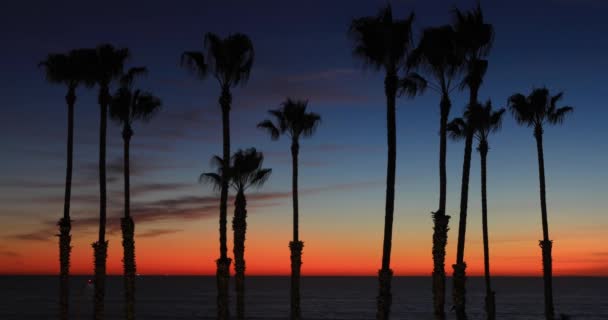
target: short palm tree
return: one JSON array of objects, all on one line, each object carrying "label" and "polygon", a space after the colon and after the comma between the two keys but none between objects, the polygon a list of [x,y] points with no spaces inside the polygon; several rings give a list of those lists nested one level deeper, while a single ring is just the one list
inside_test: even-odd
[{"label": "short palm tree", "polygon": [[[493,26],[485,22],[480,3],[476,8],[467,12],[463,12],[457,9],[453,10],[453,28],[455,32],[456,43],[464,55],[464,75],[461,88],[468,88],[470,94],[468,108],[475,108],[479,112],[478,99],[478,93],[489,63],[486,59],[493,44],[494,34]],[[468,199],[468,182],[473,139],[473,131],[465,136],[465,153],[463,167],[462,187],[460,207],[456,263],[452,266],[454,270],[453,283],[453,301],[456,313],[458,319],[466,319],[466,292],[465,288],[466,276],[466,264],[464,260]]]},{"label": "short palm tree", "polygon": [[447,141],[447,128],[449,115],[451,107],[450,93],[457,87],[456,79],[460,73],[464,58],[462,50],[457,42],[456,31],[449,25],[425,29],[417,47],[410,56],[408,61],[411,66],[419,66],[427,75],[428,87],[441,94],[440,109],[440,141],[439,160],[440,184],[439,206],[438,210],[432,213],[434,222],[433,245],[433,288],[434,314],[439,319],[443,319],[445,315],[445,248],[447,244],[447,235],[450,216],[446,214],[446,192],[447,188],[446,165]]},{"label": "short palm tree", "polygon": [[[230,35],[223,39],[212,33],[205,34],[204,46],[205,52],[195,51],[187,51],[182,53],[181,64],[195,73],[200,79],[204,79],[210,72],[220,85],[221,93],[219,100],[222,114],[223,158],[225,168],[229,166],[230,150],[230,112],[232,100],[231,88],[247,83],[254,60],[254,50],[252,42],[248,36],[238,33]],[[230,260],[227,255],[227,221],[228,179],[224,177],[221,188],[220,199],[220,257],[217,261],[217,277],[218,293],[217,304],[218,320],[229,319],[228,294]]]},{"label": "short palm tree", "polygon": [[543,238],[539,242],[542,252],[545,305],[545,315],[547,320],[554,319],[554,314],[552,283],[552,241],[549,237],[546,201],[545,176],[543,146],[543,134],[545,125],[553,125],[562,124],[566,116],[574,110],[571,106],[557,107],[558,102],[562,99],[563,93],[561,92],[551,97],[548,88],[535,89],[527,96],[520,94],[514,94],[509,98],[508,103],[510,109],[518,124],[533,128],[537,146],[539,172],[540,190],[540,199],[542,220]]},{"label": "short palm tree", "polygon": [[279,109],[268,111],[276,120],[265,120],[259,123],[257,127],[267,131],[270,135],[272,140],[276,140],[282,135],[287,135],[291,140],[292,170],[292,188],[293,210],[293,239],[289,244],[291,255],[291,288],[290,311],[290,319],[295,320],[301,319],[300,298],[300,273],[302,261],[302,255],[303,243],[299,238],[299,217],[298,194],[298,158],[300,146],[299,141],[301,137],[312,137],[321,121],[320,115],[312,112],[306,112],[308,101],[304,100],[295,100],[288,98]]},{"label": "short palm tree", "polygon": [[95,298],[94,319],[99,320],[104,319],[105,282],[106,271],[107,249],[108,243],[105,238],[106,224],[106,207],[107,203],[106,180],[106,138],[108,111],[112,98],[110,94],[110,83],[121,76],[125,60],[129,57],[129,50],[125,48],[118,49],[109,44],[103,44],[98,46],[95,50],[90,52],[94,57],[94,61],[89,68],[96,82],[99,86],[99,91],[98,100],[100,107],[99,170],[100,200],[100,210],[99,233],[98,241],[93,243],[94,253],[95,293]]},{"label": "short palm tree", "polygon": [[500,130],[502,122],[502,117],[505,111],[503,108],[496,111],[492,110],[492,106],[490,100],[482,107],[474,109],[478,113],[475,117],[478,121],[478,127],[475,136],[478,141],[478,145],[477,149],[480,155],[481,165],[481,193],[482,215],[483,246],[484,248],[484,275],[486,288],[485,307],[487,320],[492,320],[496,319],[495,294],[491,287],[489,261],[489,242],[488,231],[487,208],[487,184],[486,180],[487,174],[487,155],[489,148],[488,138],[490,134]]},{"label": "short palm tree", "polygon": [[[245,319],[244,285],[245,269],[245,258],[244,260],[246,232],[247,225],[246,221],[247,215],[245,190],[254,187],[261,187],[267,180],[271,173],[271,169],[262,168],[264,158],[263,154],[254,148],[244,150],[238,150],[232,157],[232,163],[229,171],[230,177],[230,185],[237,193],[235,201],[235,208],[233,221],[234,241],[235,275],[235,280],[237,296],[237,319]],[[212,163],[219,169],[214,173],[202,173],[200,180],[212,184],[216,189],[221,189],[222,159],[217,156],[213,158]]]},{"label": "short palm tree", "polygon": [[[409,72],[407,57],[413,45],[412,38],[412,25],[414,18],[413,12],[405,19],[393,19],[392,9],[389,4],[375,16],[362,17],[352,20],[349,32],[354,41],[354,55],[376,70],[381,70],[385,71],[384,88],[386,99],[387,125],[387,142],[388,148],[385,217],[382,262],[379,272],[379,294],[377,298],[377,319],[389,319],[392,299],[391,288],[392,272],[390,265],[394,208],[396,161],[396,98],[399,90],[412,97],[424,90],[426,83],[419,75]],[[403,68],[407,71],[403,79],[398,79],[398,71]]]},{"label": "short palm tree", "polygon": [[67,129],[67,158],[63,216],[58,222],[59,231],[60,284],[60,319],[67,320],[69,316],[69,275],[71,244],[71,237],[70,233],[71,229],[70,209],[71,189],[72,179],[73,157],[74,115],[74,110],[76,99],[76,90],[79,85],[84,85],[88,87],[93,87],[94,83],[84,71],[86,63],[91,63],[87,59],[86,51],[82,49],[71,50],[68,54],[50,54],[38,65],[43,68],[48,82],[53,83],[67,85],[67,93],[65,97],[68,108]]},{"label": "short palm tree", "polygon": [[143,92],[138,89],[133,90],[133,81],[136,76],[144,74],[147,72],[146,68],[141,67],[137,68],[131,68],[120,78],[120,87],[112,99],[110,106],[110,118],[122,126],[122,135],[124,146],[123,170],[124,176],[124,216],[121,220],[121,225],[123,240],[123,256],[125,299],[125,314],[127,320],[131,320],[135,319],[135,282],[136,270],[135,255],[134,232],[134,222],[130,214],[130,141],[133,134],[132,126],[135,121],[147,121],[153,117],[159,110],[161,106],[160,99],[147,92]]}]

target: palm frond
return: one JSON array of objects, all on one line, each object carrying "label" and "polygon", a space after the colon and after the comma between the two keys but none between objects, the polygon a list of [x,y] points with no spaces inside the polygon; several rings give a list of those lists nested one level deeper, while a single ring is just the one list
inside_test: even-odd
[{"label": "palm frond", "polygon": [[213,190],[217,191],[221,190],[222,180],[221,176],[219,174],[215,173],[202,173],[199,177],[199,183],[206,184],[212,186]]},{"label": "palm frond", "polygon": [[463,139],[466,137],[468,129],[467,124],[463,118],[454,118],[453,120],[448,123],[447,128],[448,136],[453,140],[458,141]]},{"label": "palm frond", "polygon": [[131,120],[130,114],[130,110],[132,101],[132,94],[130,90],[123,87],[118,89],[117,93],[112,97],[109,110],[110,118],[116,122],[120,124],[130,124]]},{"label": "palm frond", "polygon": [[313,112],[309,112],[311,113],[306,113],[303,117],[301,127],[301,133],[303,137],[309,137],[313,135],[316,131],[322,120],[320,115]]},{"label": "palm frond", "polygon": [[270,134],[272,140],[276,140],[279,138],[280,134],[279,130],[274,124],[271,120],[265,120],[259,123],[258,123],[257,127],[266,131]]},{"label": "palm frond", "polygon": [[573,107],[567,106],[563,107],[561,107],[556,109],[555,111],[550,113],[547,115],[547,119],[550,124],[562,124],[564,120],[567,115],[573,112]]},{"label": "palm frond", "polygon": [[125,73],[121,76],[120,81],[120,85],[123,87],[131,87],[135,77],[147,75],[148,71],[146,67],[132,67]]},{"label": "palm frond", "polygon": [[180,60],[180,66],[187,68],[191,72],[197,76],[198,78],[203,79],[207,76],[208,68],[205,58],[203,53],[198,51],[186,51],[182,53]]},{"label": "palm frond", "polygon": [[426,89],[428,84],[426,80],[420,74],[413,72],[409,72],[411,73],[406,74],[403,78],[399,79],[399,95],[404,95],[411,98],[423,93]]},{"label": "palm frond", "polygon": [[141,120],[147,122],[159,112],[162,106],[162,101],[157,97],[148,92],[139,93],[139,89],[132,107],[131,115],[133,120]]}]

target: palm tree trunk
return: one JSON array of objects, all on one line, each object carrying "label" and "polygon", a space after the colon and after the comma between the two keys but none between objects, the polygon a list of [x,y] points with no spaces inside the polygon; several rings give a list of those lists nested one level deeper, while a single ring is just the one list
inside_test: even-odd
[{"label": "palm tree trunk", "polygon": [[[230,275],[229,271],[231,262],[227,255],[227,211],[228,189],[228,181],[227,170],[222,170],[222,177],[220,204],[220,257],[217,261],[217,271],[216,275],[217,281],[218,295],[217,299],[218,315],[218,320],[229,320],[229,307],[228,303],[229,297],[229,279]],[[223,87],[219,102],[221,107],[222,115],[223,143],[223,168],[229,168],[230,154],[230,124],[229,117],[231,102],[231,95],[229,87]]]},{"label": "palm tree trunk", "polygon": [[300,296],[300,276],[302,261],[303,242],[299,240],[299,233],[298,188],[298,166],[299,144],[297,139],[295,136],[292,140],[291,150],[292,158],[292,186],[293,220],[293,240],[289,244],[290,249],[291,271],[291,280],[290,319],[295,320],[301,319]]},{"label": "palm tree trunk", "polygon": [[487,320],[496,320],[495,294],[491,287],[490,274],[489,251],[488,226],[487,215],[487,166],[486,164],[488,149],[487,141],[484,140],[480,142],[478,150],[479,150],[481,158],[481,188],[482,210],[482,227],[483,235],[484,257],[484,272],[486,291],[485,303],[486,315]]},{"label": "palm tree trunk", "polygon": [[379,280],[379,294],[377,298],[377,310],[376,319],[381,320],[389,319],[392,301],[391,284],[393,272],[390,268],[391,251],[392,243],[392,233],[394,209],[394,192],[396,169],[396,94],[398,78],[397,79],[396,70],[388,70],[385,80],[385,91],[387,102],[387,147],[388,145],[387,168],[386,196],[382,263],[381,268],[378,272]]},{"label": "palm tree trunk", "polygon": [[432,213],[434,225],[433,230],[433,248],[432,248],[434,267],[433,268],[433,291],[434,313],[436,319],[445,319],[445,313],[444,309],[445,301],[445,250],[447,243],[447,239],[448,227],[450,216],[446,214],[446,190],[447,186],[446,169],[447,135],[447,124],[451,103],[447,92],[443,92],[440,104],[441,113],[440,120],[440,159],[439,163],[440,179],[440,186],[439,209]]},{"label": "palm tree trunk", "polygon": [[100,209],[99,232],[99,237],[97,242],[93,244],[94,252],[95,286],[95,301],[94,318],[97,320],[104,320],[104,307],[105,285],[107,250],[108,243],[105,239],[106,219],[106,136],[108,105],[110,97],[108,85],[102,85],[99,96],[100,112],[99,173],[100,197]]},{"label": "palm tree trunk", "polygon": [[542,253],[544,288],[545,304],[545,316],[547,320],[553,320],[554,316],[554,312],[552,288],[552,240],[549,239],[548,223],[546,203],[545,175],[544,168],[543,142],[542,137],[543,131],[542,127],[538,126],[535,129],[535,135],[537,146],[539,173],[541,210],[543,234],[543,240],[539,241]]},{"label": "palm tree trunk", "polygon": [[66,102],[68,106],[68,123],[67,146],[67,154],[66,177],[64,204],[64,211],[63,216],[58,223],[60,233],[59,238],[60,262],[60,320],[68,320],[69,316],[69,274],[71,247],[71,237],[70,233],[71,229],[70,210],[71,189],[72,179],[73,155],[73,142],[74,120],[74,107],[76,99],[75,92],[75,86],[70,86],[66,98]]},{"label": "palm tree trunk", "polygon": [[126,124],[123,129],[124,153],[124,197],[124,216],[121,220],[121,225],[123,240],[123,252],[124,256],[123,260],[124,274],[125,300],[125,312],[127,320],[135,320],[135,278],[136,272],[134,234],[134,222],[130,214],[130,140],[133,134],[130,125]]},{"label": "palm tree trunk", "polygon": [[[466,291],[465,287],[466,277],[466,264],[464,261],[464,256],[466,232],[466,225],[468,201],[468,193],[473,136],[473,132],[468,132],[465,141],[465,146],[461,187],[461,196],[459,222],[457,249],[457,257],[456,262],[453,266],[454,271],[453,276],[453,301],[457,317],[460,320],[467,319],[465,307],[466,303]],[[472,129],[468,128],[469,131]]]},{"label": "palm tree trunk", "polygon": [[235,276],[237,302],[236,307],[237,319],[245,319],[244,282],[246,265],[245,264],[244,254],[245,250],[246,228],[247,228],[246,221],[247,214],[246,205],[246,199],[244,194],[244,190],[241,189],[237,194],[235,201],[235,209],[233,221],[234,241]]}]

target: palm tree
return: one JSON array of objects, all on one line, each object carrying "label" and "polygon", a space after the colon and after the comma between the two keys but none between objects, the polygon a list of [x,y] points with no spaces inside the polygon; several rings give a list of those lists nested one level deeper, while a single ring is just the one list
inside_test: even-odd
[{"label": "palm tree", "polygon": [[428,78],[435,79],[429,82],[428,87],[441,94],[440,109],[440,142],[439,161],[440,183],[439,209],[432,213],[434,223],[433,244],[433,289],[434,313],[436,318],[442,319],[446,316],[444,308],[445,302],[445,249],[447,242],[447,235],[450,216],[446,214],[446,190],[447,186],[446,169],[447,135],[447,127],[451,103],[449,95],[457,85],[455,80],[459,73],[463,62],[463,56],[462,51],[456,40],[456,34],[452,26],[447,25],[439,27],[427,28],[423,33],[422,37],[417,47],[410,56],[409,61],[411,66],[419,65],[428,74]]},{"label": "palm tree", "polygon": [[[244,300],[244,289],[245,259],[244,259],[246,231],[247,226],[246,221],[247,215],[245,191],[252,187],[261,187],[267,180],[271,173],[271,169],[262,168],[264,156],[261,152],[257,152],[255,148],[251,148],[246,150],[238,150],[232,157],[230,170],[230,185],[237,193],[235,201],[235,208],[233,221],[234,241],[235,273],[237,300],[237,319],[244,319],[244,309],[245,305]],[[201,181],[210,183],[215,187],[221,189],[222,159],[217,156],[213,158],[212,163],[218,168],[218,172],[214,173],[203,173],[200,178]]]},{"label": "palm tree", "polygon": [[518,124],[533,128],[537,146],[539,172],[540,190],[540,199],[542,220],[543,240],[538,241],[542,251],[545,306],[545,316],[547,320],[554,319],[554,314],[552,284],[552,242],[549,238],[546,198],[543,146],[543,134],[545,125],[553,125],[562,124],[566,116],[574,110],[571,106],[557,107],[557,103],[563,98],[563,91],[551,97],[548,88],[542,88],[540,89],[535,89],[527,96],[520,94],[514,94],[508,99],[508,104],[511,111]]},{"label": "palm tree", "polygon": [[159,110],[161,106],[161,100],[147,92],[143,92],[138,89],[133,90],[133,81],[136,76],[147,73],[147,69],[143,67],[137,68],[130,68],[127,73],[122,76],[120,80],[121,85],[117,92],[112,99],[110,106],[110,118],[122,126],[122,135],[124,146],[124,162],[123,166],[124,180],[124,216],[121,220],[121,225],[123,240],[123,252],[124,256],[123,260],[124,274],[125,298],[125,309],[126,319],[131,320],[135,319],[135,282],[136,270],[134,236],[134,222],[130,214],[130,140],[133,134],[132,126],[133,122],[138,120],[147,121],[153,117]]},{"label": "palm tree", "polygon": [[[411,98],[425,89],[426,83],[419,75],[409,72],[407,57],[413,45],[412,40],[412,25],[414,18],[413,12],[405,19],[393,19],[392,9],[389,4],[375,16],[362,17],[353,20],[350,26],[349,32],[354,41],[354,55],[376,71],[385,70],[384,88],[386,97],[387,127],[387,137],[388,151],[384,235],[382,261],[381,268],[378,273],[379,277],[379,294],[377,298],[377,319],[388,319],[392,302],[391,283],[393,273],[390,267],[390,261],[392,241],[392,231],[394,208],[396,161],[396,98],[399,88]],[[401,68],[405,68],[406,74],[401,81],[398,77],[398,72]]]},{"label": "palm tree", "polygon": [[109,44],[101,44],[94,51],[90,51],[90,54],[94,55],[95,62],[91,66],[91,71],[100,89],[98,97],[98,101],[100,106],[100,129],[99,152],[99,174],[100,196],[100,210],[99,233],[98,241],[92,244],[94,250],[95,296],[95,300],[94,319],[99,320],[104,319],[104,305],[107,250],[108,243],[105,239],[106,219],[106,138],[108,111],[111,100],[110,90],[109,88],[111,81],[117,78],[122,74],[124,62],[129,56],[129,50],[125,48],[118,49]]},{"label": "palm tree", "polygon": [[283,104],[281,108],[268,111],[275,118],[275,122],[269,120],[265,120],[259,123],[257,127],[267,131],[270,135],[272,140],[276,140],[282,135],[287,135],[291,140],[292,170],[292,188],[293,210],[293,239],[289,244],[291,255],[291,288],[290,311],[290,319],[295,320],[301,319],[300,298],[300,271],[302,262],[301,257],[304,243],[299,238],[299,217],[298,194],[298,156],[300,147],[299,142],[300,137],[312,137],[321,121],[320,115],[312,112],[306,112],[308,101],[304,100],[295,100],[288,98]]},{"label": "palm tree", "polygon": [[477,149],[480,155],[481,163],[481,181],[482,225],[484,253],[484,274],[486,289],[485,305],[486,311],[486,319],[491,320],[496,319],[495,293],[492,289],[490,280],[489,257],[489,249],[487,213],[487,182],[486,184],[487,170],[486,164],[487,158],[487,154],[489,149],[488,138],[490,134],[498,131],[501,127],[502,121],[502,117],[505,111],[503,108],[496,111],[492,110],[492,106],[490,100],[482,107],[474,109],[479,113],[475,117],[478,121],[477,131],[475,136],[479,142]]},{"label": "palm tree", "polygon": [[[494,35],[493,26],[485,22],[479,2],[476,8],[467,12],[462,12],[456,8],[453,12],[453,27],[457,44],[464,55],[465,74],[460,88],[468,87],[470,95],[469,100],[469,108],[479,109],[478,102],[478,92],[487,69],[488,63],[486,59],[492,46]],[[453,302],[458,319],[466,319],[466,292],[465,288],[466,276],[466,264],[464,260],[464,256],[468,199],[468,182],[473,139],[474,132],[470,131],[465,136],[465,147],[460,208],[456,263],[452,266],[454,270],[453,279]]]},{"label": "palm tree", "polygon": [[71,232],[70,205],[72,177],[74,122],[74,108],[76,100],[76,90],[78,86],[82,84],[88,87],[93,86],[94,82],[92,82],[87,73],[83,71],[87,56],[83,49],[75,49],[66,54],[49,54],[44,61],[40,62],[39,66],[44,68],[46,79],[51,83],[63,84],[67,86],[67,93],[65,97],[68,108],[68,117],[67,124],[68,128],[67,139],[67,159],[63,217],[59,220],[57,224],[59,228],[60,270],[60,319],[67,320],[69,315],[69,274],[71,247]]},{"label": "palm tree", "polygon": [[[223,153],[224,168],[229,166],[230,150],[230,122],[229,118],[232,99],[231,88],[247,83],[254,60],[254,47],[248,36],[239,33],[230,35],[223,39],[212,33],[206,33],[204,43],[204,48],[207,52],[191,51],[182,52],[181,64],[196,74],[199,78],[204,79],[209,72],[214,76],[220,85],[221,91],[219,102],[222,113]],[[229,271],[231,261],[227,255],[227,243],[226,239],[228,187],[228,177],[224,176],[222,180],[220,199],[220,257],[217,261],[217,274],[218,296],[217,300],[218,312],[218,319],[229,319],[228,299]]]}]

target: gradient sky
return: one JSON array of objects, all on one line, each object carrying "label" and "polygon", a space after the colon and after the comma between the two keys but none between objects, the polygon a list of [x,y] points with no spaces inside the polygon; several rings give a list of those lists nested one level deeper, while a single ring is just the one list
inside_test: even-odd
[{"label": "gradient sky", "polygon": [[[145,2],[103,1],[103,7],[80,1],[11,1],[0,4],[0,37],[2,41],[0,77],[1,116],[0,121],[0,273],[46,274],[58,272],[58,249],[55,223],[62,213],[65,166],[66,111],[63,86],[47,84],[37,63],[50,53],[107,42],[132,49],[129,66],[147,65],[151,73],[136,84],[155,93],[164,100],[164,109],[150,124],[136,126],[132,144],[132,202],[136,228],[137,263],[140,274],[213,274],[218,253],[218,194],[196,182],[200,173],[210,170],[209,157],[221,151],[219,89],[215,80],[200,81],[178,66],[182,50],[201,50],[204,32],[249,34],[255,46],[256,58],[248,86],[233,90],[232,150],[254,146],[266,153],[265,165],[274,171],[265,188],[250,193],[246,253],[248,274],[287,274],[289,270],[289,241],[291,236],[290,161],[288,140],[273,142],[254,125],[287,96],[310,99],[309,108],[324,117],[316,137],[301,142],[300,209],[300,234],[305,243],[303,274],[374,274],[380,265],[386,171],[386,128],[382,75],[365,69],[351,55],[351,41],[346,34],[351,18],[374,14],[386,1],[206,1]],[[480,99],[491,99],[496,107],[504,107],[509,95],[542,86],[565,91],[564,104],[575,106],[575,112],[562,126],[545,129],[545,149],[550,230],[554,245],[554,271],[556,275],[608,275],[607,190],[608,136],[606,98],[608,3],[602,0],[484,1],[485,18],[495,25],[496,38]],[[509,114],[500,133],[491,137],[488,164],[489,221],[492,271],[498,275],[541,275],[539,241],[541,234],[536,151],[531,129],[517,127]],[[432,267],[431,245],[432,225],[430,212],[438,206],[438,94],[430,91],[415,100],[399,99],[397,116],[398,142],[397,177],[392,267],[397,275],[430,275]],[[98,206],[97,164],[98,112],[95,90],[80,89],[77,93],[72,213],[73,223],[72,272],[80,274],[92,274],[92,243],[96,238]],[[109,249],[108,272],[120,274],[122,251],[118,222],[122,209],[121,142],[119,127],[110,124],[108,134]],[[483,272],[478,154],[473,154],[465,260],[472,275]],[[415,9],[416,40],[422,29],[450,21],[450,8],[469,9],[475,1],[414,0],[393,2],[395,15],[402,18]],[[448,210],[452,217],[445,270],[454,262],[463,142],[448,144]],[[451,117],[462,114],[466,93],[454,93]]]}]

